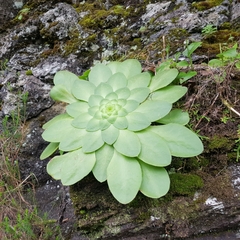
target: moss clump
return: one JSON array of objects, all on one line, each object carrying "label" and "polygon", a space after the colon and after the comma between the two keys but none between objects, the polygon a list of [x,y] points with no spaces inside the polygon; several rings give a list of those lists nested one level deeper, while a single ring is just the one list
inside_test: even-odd
[{"label": "moss clump", "polygon": [[234,144],[234,142],[229,139],[229,138],[221,136],[215,135],[209,140],[209,142],[208,149],[211,150],[219,150],[219,149],[223,150],[223,149],[227,150],[231,150]]},{"label": "moss clump", "polygon": [[29,75],[27,76],[34,74],[31,72],[33,71],[29,69],[29,70],[26,71],[26,75]]},{"label": "moss clump", "polygon": [[207,1],[194,2],[192,3],[192,7],[196,8],[197,10],[202,11],[206,10],[219,5],[224,1],[222,0],[205,0]]},{"label": "moss clump", "polygon": [[187,174],[175,173],[170,175],[171,182],[170,193],[171,194],[179,196],[179,195],[186,196],[193,196],[195,192],[199,189],[203,187],[203,180],[198,176],[194,174]]}]

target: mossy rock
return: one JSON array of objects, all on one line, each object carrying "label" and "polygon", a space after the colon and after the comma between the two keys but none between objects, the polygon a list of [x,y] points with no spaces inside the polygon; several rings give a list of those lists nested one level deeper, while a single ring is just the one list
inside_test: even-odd
[{"label": "mossy rock", "polygon": [[197,190],[198,190],[203,187],[203,181],[198,175],[192,174],[172,173],[174,174],[170,174],[171,184],[170,191],[169,193],[176,196],[182,195],[180,196],[193,196]]}]

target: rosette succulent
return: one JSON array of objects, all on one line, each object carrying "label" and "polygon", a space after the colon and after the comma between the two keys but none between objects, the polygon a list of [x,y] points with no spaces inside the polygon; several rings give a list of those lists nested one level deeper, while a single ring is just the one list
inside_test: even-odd
[{"label": "rosette succulent", "polygon": [[41,155],[40,159],[45,159],[59,149],[61,154],[53,157],[47,165],[47,171],[53,178],[61,180],[64,185],[71,185],[81,180],[92,171],[96,179],[101,182],[107,181],[110,191],[119,202],[125,204],[133,200],[139,191],[150,198],[158,198],[166,194],[169,190],[170,182],[168,174],[164,167],[170,164],[172,156],[189,157],[200,154],[204,148],[198,136],[184,126],[189,120],[187,113],[177,109],[172,110],[172,104],[184,95],[187,91],[186,87],[173,85],[171,84],[178,74],[177,69],[160,69],[153,77],[147,72],[143,72],[139,61],[132,59],[121,62],[111,62],[107,65],[97,64],[89,72],[87,80],[81,79],[69,71],[58,71],[54,78],[54,86],[50,93],[51,97],[57,101],[67,102],[66,112],[55,117],[44,125],[43,139],[50,143]]}]

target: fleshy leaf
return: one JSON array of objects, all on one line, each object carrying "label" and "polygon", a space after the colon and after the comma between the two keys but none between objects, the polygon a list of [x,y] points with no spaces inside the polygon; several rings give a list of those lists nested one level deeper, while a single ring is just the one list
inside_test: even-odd
[{"label": "fleshy leaf", "polygon": [[149,120],[151,122],[153,122],[167,115],[170,111],[172,107],[172,104],[168,102],[164,101],[160,101],[154,100],[156,101],[150,100],[146,100],[146,101],[139,105],[139,106],[136,111],[140,112],[146,116]]},{"label": "fleshy leaf", "polygon": [[135,157],[139,155],[141,149],[141,145],[139,140],[136,134],[135,133],[128,130],[120,130],[118,139],[117,140],[114,144],[115,149],[120,153],[126,156],[131,157]]},{"label": "fleshy leaf", "polygon": [[99,131],[93,132],[87,132],[87,133],[84,138],[83,145],[82,143],[82,148],[84,153],[88,153],[93,152],[97,150],[103,146],[104,142],[102,139],[101,133],[100,129]]},{"label": "fleshy leaf", "polygon": [[175,109],[173,110],[166,115],[166,116],[162,118],[157,121],[159,123],[165,124],[172,123],[177,123],[182,125],[186,125],[189,121],[189,115],[188,113],[183,111],[180,109]]},{"label": "fleshy leaf", "polygon": [[128,126],[128,122],[126,117],[124,116],[122,117],[117,117],[114,123],[113,122],[114,127],[118,128],[119,129],[126,129]]},{"label": "fleshy leaf", "polygon": [[165,195],[169,191],[170,185],[170,180],[167,172],[164,168],[160,167],[155,167],[147,164],[143,162],[139,161],[142,171],[142,181],[141,185],[140,190],[145,196],[153,198],[159,198]]},{"label": "fleshy leaf", "polygon": [[118,94],[118,99],[127,99],[130,95],[131,93],[129,89],[127,88],[120,88],[122,89],[118,89],[116,92],[117,96]]},{"label": "fleshy leaf", "polygon": [[128,79],[128,83],[127,87],[131,90],[135,88],[143,87],[147,87],[149,84],[151,79],[151,75],[147,72],[143,72],[143,73],[138,74]]},{"label": "fleshy leaf", "polygon": [[144,101],[148,96],[150,92],[150,89],[148,88],[136,88],[132,90],[131,89],[131,94],[129,98],[130,101],[130,99],[133,100],[138,101],[140,103]]},{"label": "fleshy leaf", "polygon": [[105,95],[109,95],[108,94],[113,92],[113,88],[108,84],[104,83],[100,83],[96,88],[94,93],[95,95],[99,95],[104,98],[107,96]]},{"label": "fleshy leaf", "polygon": [[185,95],[187,91],[187,87],[182,86],[178,86],[174,85],[172,86],[168,86],[158,90],[152,93],[149,98],[153,100],[161,100],[166,101],[172,103],[176,102],[178,100],[183,96]]},{"label": "fleshy leaf", "polygon": [[65,113],[61,114],[60,114],[56,116],[43,125],[42,128],[45,129],[49,128],[52,124],[53,125],[59,121],[61,121],[65,119],[69,119],[71,117],[67,114]]},{"label": "fleshy leaf", "polygon": [[60,101],[68,103],[72,103],[77,101],[77,99],[73,96],[71,92],[68,91],[64,85],[57,85],[55,86],[51,89],[50,94],[51,98],[56,101]]},{"label": "fleshy leaf", "polygon": [[113,91],[115,91],[119,89],[124,88],[127,86],[127,80],[124,74],[120,72],[116,73],[110,77],[107,83],[108,84],[113,88]]},{"label": "fleshy leaf", "polygon": [[114,61],[107,64],[107,66],[111,69],[112,73],[112,74],[119,73],[119,72],[122,73],[124,72],[124,67],[121,62]]},{"label": "fleshy leaf", "polygon": [[146,131],[141,131],[137,133],[137,135],[141,143],[141,151],[138,157],[140,159],[146,163],[155,166],[161,167],[169,165],[171,162],[171,154],[167,144],[165,142],[159,135],[153,132],[145,130]]},{"label": "fleshy leaf", "polygon": [[152,90],[150,91],[155,91],[161,88],[165,87],[171,83],[177,76],[178,74],[178,70],[176,69],[167,69],[163,71],[158,71],[156,75],[153,77],[149,86],[149,88]]},{"label": "fleshy leaf", "polygon": [[128,123],[128,130],[133,131],[139,131],[148,127],[149,125],[150,127],[151,122],[146,115],[145,115],[140,112],[131,112],[126,116]]},{"label": "fleshy leaf", "polygon": [[[69,117],[64,118],[60,119],[59,120],[54,122],[54,124],[49,125],[45,130],[42,135],[43,139],[49,142],[61,142],[65,137],[67,133],[73,129],[73,127],[71,124],[71,123],[73,120],[73,118],[69,116]],[[58,130],[62,129],[61,130],[61,131]]]},{"label": "fleshy leaf", "polygon": [[96,64],[91,70],[89,74],[89,81],[93,83],[96,87],[97,86],[102,82],[106,82],[111,77],[112,73],[112,72],[109,67],[103,64]]},{"label": "fleshy leaf", "polygon": [[120,66],[124,69],[123,74],[127,77],[125,78],[129,78],[135,75],[137,75],[141,73],[142,71],[142,67],[139,61],[135,59],[128,59],[121,63],[122,66]]},{"label": "fleshy leaf", "polygon": [[112,145],[117,139],[119,135],[119,129],[118,129],[112,125],[110,125],[110,127],[102,131],[102,137],[103,141],[110,145]]},{"label": "fleshy leaf", "polygon": [[79,116],[75,118],[72,122],[72,126],[76,128],[86,128],[87,124],[93,117],[86,112],[87,113],[83,113]]},{"label": "fleshy leaf", "polygon": [[75,81],[72,87],[72,92],[75,97],[80,100],[87,101],[88,101],[89,97],[94,93],[95,89],[96,88],[94,84],[88,81],[82,80],[77,80],[79,81]]},{"label": "fleshy leaf", "polygon": [[78,82],[79,78],[76,75],[66,70],[61,70],[63,71],[58,71],[55,75],[53,81],[55,85],[61,85],[65,86],[65,87],[70,94],[71,92],[72,87],[73,83],[77,80]]},{"label": "fleshy leaf", "polygon": [[107,171],[107,180],[109,188],[114,197],[122,204],[126,204],[130,202],[134,199],[138,192],[142,181],[142,174],[141,169],[139,163],[136,159],[132,158],[129,158],[120,154],[115,151],[111,161],[108,166]]},{"label": "fleshy leaf", "polygon": [[99,130],[100,130],[100,120],[93,117],[92,119],[88,121],[86,128],[87,131],[93,132]]},{"label": "fleshy leaf", "polygon": [[67,132],[64,139],[63,138],[59,145],[59,149],[65,152],[66,151],[72,151],[77,149],[81,147],[82,146],[82,142],[84,137],[86,133],[86,130],[84,129],[79,129],[73,128]]},{"label": "fleshy leaf", "polygon": [[70,116],[75,118],[76,117],[84,113],[88,112],[89,105],[86,102],[78,101],[76,102],[75,102],[67,106],[66,107],[66,111]]},{"label": "fleshy leaf", "polygon": [[112,158],[114,153],[114,149],[113,147],[108,145],[109,144],[105,144],[98,150],[97,150],[95,154],[96,158],[96,162],[94,167],[92,171],[95,177],[99,182],[103,182],[107,180],[107,168]]},{"label": "fleshy leaf", "polygon": [[94,153],[90,154],[86,154],[82,152],[82,149],[80,149],[60,156],[55,157],[48,163],[47,167],[47,171],[53,178],[61,180],[63,185],[71,185],[79,181],[89,174],[94,166],[96,161]]},{"label": "fleshy leaf", "polygon": [[170,123],[170,124],[158,126],[154,126],[150,127],[150,130],[156,133],[161,137],[162,137],[167,144],[169,148],[171,153],[173,156],[182,157],[190,157],[198,155],[203,152],[203,145],[201,141],[196,134],[180,124]]},{"label": "fleshy leaf", "polygon": [[124,105],[124,109],[128,112],[131,112],[135,110],[139,106],[139,102],[138,102],[134,100],[127,100],[127,102],[125,106]]},{"label": "fleshy leaf", "polygon": [[94,106],[99,106],[100,104],[103,99],[103,97],[99,95],[94,95],[90,96],[90,97],[88,101],[89,106],[93,107]]},{"label": "fleshy leaf", "polygon": [[59,143],[51,142],[44,150],[41,154],[40,156],[40,160],[46,159],[46,158],[50,156],[58,149]]}]

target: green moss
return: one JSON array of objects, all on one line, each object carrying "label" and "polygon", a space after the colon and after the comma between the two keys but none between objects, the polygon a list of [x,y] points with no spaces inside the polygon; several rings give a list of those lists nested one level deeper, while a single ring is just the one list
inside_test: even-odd
[{"label": "green moss", "polygon": [[32,75],[32,69],[31,71],[30,69],[26,71],[26,75]]},{"label": "green moss", "polygon": [[196,8],[197,10],[202,11],[206,10],[219,5],[224,1],[222,0],[205,0],[207,1],[194,2],[192,3],[192,7]]},{"label": "green moss", "polygon": [[217,150],[219,149],[223,150],[223,149],[227,150],[231,150],[234,143],[228,138],[223,136],[215,135],[209,140],[208,149],[211,150]]},{"label": "green moss", "polygon": [[198,176],[193,174],[187,174],[175,173],[170,175],[171,185],[170,189],[170,193],[174,195],[193,196],[196,191],[202,187],[203,187],[203,183],[202,179]]}]

